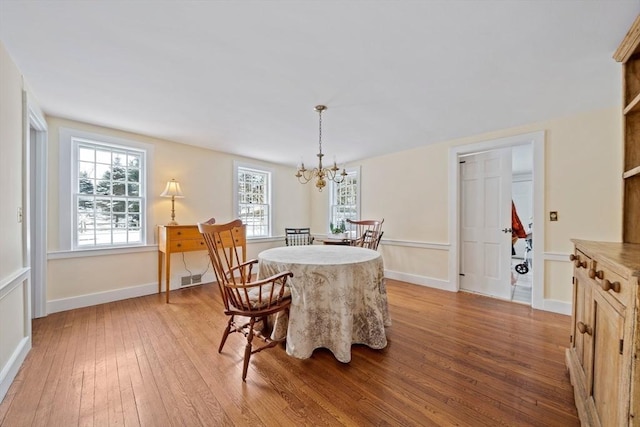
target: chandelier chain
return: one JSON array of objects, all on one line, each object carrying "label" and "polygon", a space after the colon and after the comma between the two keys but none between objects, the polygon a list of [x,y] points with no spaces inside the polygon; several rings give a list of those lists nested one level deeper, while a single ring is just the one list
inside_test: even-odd
[{"label": "chandelier chain", "polygon": [[322,114],[323,110],[321,108],[319,111],[319,153],[322,154]]}]

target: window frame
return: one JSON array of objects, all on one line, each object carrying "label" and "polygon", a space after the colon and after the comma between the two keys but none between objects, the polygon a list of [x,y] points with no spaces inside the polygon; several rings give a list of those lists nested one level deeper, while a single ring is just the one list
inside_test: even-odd
[{"label": "window frame", "polygon": [[[274,173],[273,169],[261,165],[237,161],[233,161],[233,205],[236,218],[240,218],[247,227],[247,240],[270,238],[272,237],[272,227],[274,211],[272,202],[273,198],[273,179]],[[267,225],[266,223],[267,231],[266,235],[252,235],[253,229],[246,223],[241,214],[240,204],[238,175],[241,170],[251,171],[260,174],[266,174],[266,198],[267,202],[263,204],[268,205]]]},{"label": "window frame", "polygon": [[[59,161],[59,174],[60,178],[59,193],[59,249],[65,251],[80,252],[149,246],[149,240],[153,235],[153,226],[149,218],[149,185],[152,168],[153,146],[142,142],[68,128],[60,128],[59,137],[60,152]],[[78,179],[79,145],[84,144],[103,146],[110,150],[122,150],[140,152],[142,160],[140,170],[140,220],[142,224],[140,228],[140,242],[130,243],[123,242],[106,244],[78,245],[78,223],[77,210],[75,205],[77,197],[76,190]]]},{"label": "window frame", "polygon": [[[338,183],[329,180],[329,192],[328,211],[327,234],[331,234],[331,223],[334,223],[334,206],[337,206],[336,200],[338,188],[346,183]],[[359,219],[361,210],[361,166],[356,166],[358,167],[345,168],[348,177],[355,176],[357,180],[356,183],[356,199],[354,219]]]}]

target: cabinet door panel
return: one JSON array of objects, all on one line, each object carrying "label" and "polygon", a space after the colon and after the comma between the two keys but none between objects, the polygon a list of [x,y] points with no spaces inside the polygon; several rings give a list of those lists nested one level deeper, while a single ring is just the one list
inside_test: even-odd
[{"label": "cabinet door panel", "polygon": [[591,388],[592,373],[590,368],[591,362],[592,339],[590,334],[586,332],[581,332],[576,325],[583,324],[587,329],[592,327],[591,313],[592,297],[591,285],[589,279],[580,271],[575,271],[574,282],[575,287],[573,304],[575,320],[573,323],[573,334],[575,351],[579,362],[582,368],[586,383],[587,389]]},{"label": "cabinet door panel", "polygon": [[618,426],[627,422],[628,401],[623,401],[622,397],[629,398],[621,390],[623,370],[623,357],[620,347],[624,329],[624,316],[613,308],[599,292],[594,292],[593,304],[594,316],[594,335],[592,396],[602,426]]}]

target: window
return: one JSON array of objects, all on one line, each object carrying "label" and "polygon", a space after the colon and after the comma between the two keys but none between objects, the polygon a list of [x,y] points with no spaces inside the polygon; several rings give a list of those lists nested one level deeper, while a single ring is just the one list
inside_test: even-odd
[{"label": "window", "polygon": [[247,227],[247,237],[268,237],[271,233],[271,202],[270,198],[271,188],[271,172],[262,168],[258,168],[234,163],[235,175],[235,181],[237,189],[235,192],[237,210],[238,216]]},{"label": "window", "polygon": [[330,227],[337,227],[346,222],[346,219],[357,219],[360,215],[360,191],[359,168],[346,170],[348,174],[342,182],[338,184],[334,182],[330,181],[330,214],[329,219],[330,223]]},{"label": "window", "polygon": [[[70,183],[68,195],[64,190],[64,180],[61,180],[61,247],[76,250],[145,245],[147,233],[146,204],[147,151],[143,144],[61,128],[61,175]],[[70,241],[66,244],[64,236],[67,232]]]}]

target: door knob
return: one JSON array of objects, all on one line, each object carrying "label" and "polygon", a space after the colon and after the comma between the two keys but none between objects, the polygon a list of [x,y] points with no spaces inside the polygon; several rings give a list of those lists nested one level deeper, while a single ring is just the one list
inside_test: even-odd
[{"label": "door knob", "polygon": [[513,229],[512,231],[512,228],[507,228],[500,230],[505,233],[512,233]]}]

